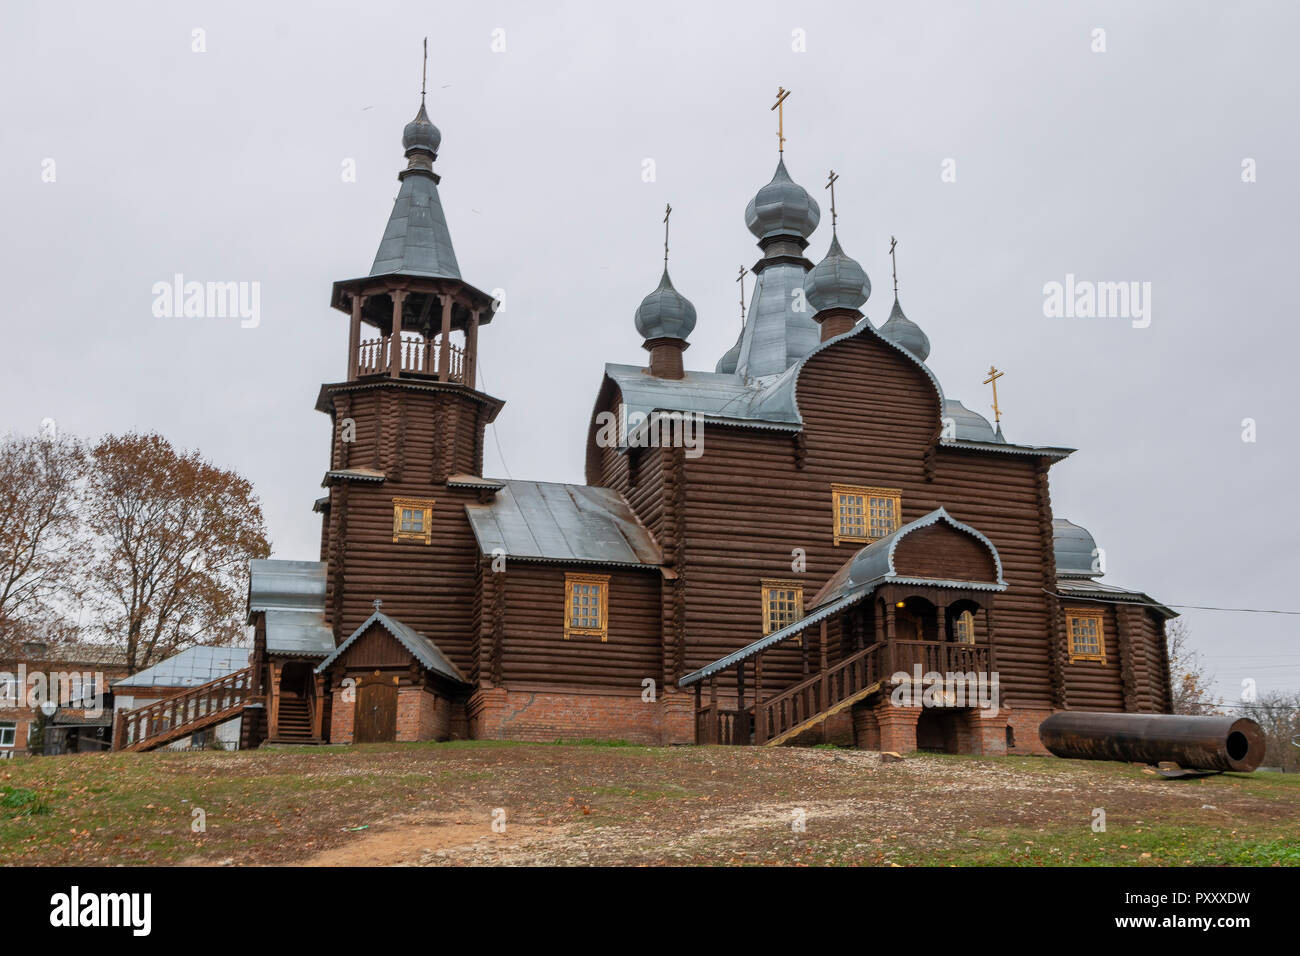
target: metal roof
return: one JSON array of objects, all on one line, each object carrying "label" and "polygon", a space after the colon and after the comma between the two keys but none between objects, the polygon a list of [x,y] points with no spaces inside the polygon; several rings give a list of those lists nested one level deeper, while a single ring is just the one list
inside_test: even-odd
[{"label": "metal roof", "polygon": [[659,285],[642,302],[634,314],[634,324],[639,334],[646,340],[665,338],[687,339],[696,326],[697,314],[694,305],[676,290],[672,283],[665,265]]},{"label": "metal roof", "polygon": [[572,563],[636,566],[662,566],[662,552],[649,531],[638,521],[626,501],[613,489],[590,486],[508,480],[490,503],[464,505],[481,552],[488,556],[498,549],[513,558]]},{"label": "metal roof", "polygon": [[926,360],[930,352],[930,343],[928,337],[921,328],[904,314],[896,295],[890,315],[879,331],[882,337],[903,347],[922,361]]},{"label": "metal roof", "polygon": [[363,481],[383,482],[386,478],[386,473],[368,467],[356,467],[358,468],[334,469],[327,471],[321,483],[321,487],[327,487],[331,479],[341,479]]},{"label": "metal roof", "polygon": [[761,188],[747,206],[745,216],[747,228],[759,239],[784,235],[794,235],[806,239],[812,234],[820,220],[820,207],[807,191],[792,180],[784,164],[782,155],[770,182]]},{"label": "metal roof", "polygon": [[1168,618],[1178,617],[1179,613],[1156,601],[1145,593],[1130,590],[1098,581],[1079,578],[1057,577],[1057,590],[1061,596],[1096,600],[1114,603],[1146,605]]},{"label": "metal roof", "polygon": [[472,489],[498,491],[505,487],[506,482],[465,474],[455,474],[448,477],[446,484],[450,487],[468,488]]},{"label": "metal roof", "polygon": [[326,563],[263,559],[250,561],[250,589],[248,607],[248,623],[253,623],[256,612],[264,612],[266,649],[268,653],[318,656],[330,653],[334,648],[333,634],[324,617],[326,586]]},{"label": "metal roof", "polygon": [[404,176],[371,270],[370,276],[397,274],[457,279],[461,276],[433,174],[415,170],[413,174]]},{"label": "metal roof", "polygon": [[[757,277],[746,319],[735,371],[742,376],[759,377],[781,373],[815,349],[820,339],[820,327],[813,319],[813,310],[805,303],[803,292],[807,270],[803,264],[795,262],[775,261],[767,264]],[[803,311],[796,311],[795,304],[804,303]]]},{"label": "metal roof", "polygon": [[250,652],[249,648],[201,646],[189,648],[135,674],[113,682],[114,689],[152,687],[189,687],[201,685],[236,672],[249,666]]},{"label": "metal roof", "polygon": [[377,610],[316,668],[316,673],[322,673],[372,625],[377,623],[383,627],[411,653],[424,667],[458,683],[468,683],[457,667],[448,659],[431,639],[400,622]]},{"label": "metal roof", "polygon": [[[940,507],[924,516],[902,526],[891,533],[865,546],[855,554],[832,576],[815,597],[812,603],[813,608],[836,601],[866,585],[892,582],[909,583],[942,584],[979,590],[1004,590],[1006,586],[999,554],[991,541],[976,529],[953,518],[944,508]],[[987,582],[957,581],[939,581],[935,579],[902,577],[898,575],[893,561],[899,542],[912,533],[940,522],[944,523],[956,530],[974,537],[987,549],[994,562],[996,575],[995,580]]]}]

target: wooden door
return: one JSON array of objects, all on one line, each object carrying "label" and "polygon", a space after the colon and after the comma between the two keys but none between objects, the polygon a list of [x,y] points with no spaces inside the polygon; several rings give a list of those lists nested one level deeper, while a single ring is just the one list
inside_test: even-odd
[{"label": "wooden door", "polygon": [[391,742],[395,740],[398,690],[396,677],[382,675],[379,671],[362,678],[358,683],[354,714],[354,743]]}]

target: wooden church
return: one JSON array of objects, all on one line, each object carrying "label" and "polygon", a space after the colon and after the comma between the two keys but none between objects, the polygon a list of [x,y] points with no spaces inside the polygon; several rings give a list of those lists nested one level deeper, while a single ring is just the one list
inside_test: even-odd
[{"label": "wooden church", "polygon": [[462,278],[440,200],[435,165],[441,139],[421,100],[420,112],[405,128],[400,190],[369,274],[334,283],[331,305],[348,316],[346,376],[321,387],[315,407],[334,422],[323,488],[319,561],[252,561],[248,617],[256,634],[246,714],[245,739],[333,743],[460,738],[557,739],[602,738],[654,744],[832,742],[896,751],[1043,752],[1036,726],[1057,709],[1163,712],[1171,706],[1164,624],[1174,613],[1143,594],[1104,583],[1089,532],[1052,514],[1048,472],[1073,449],[1018,444],[946,393],[926,362],[931,342],[897,300],[880,326],[863,316],[871,282],[831,232],[819,262],[808,254],[821,209],[779,161],[744,213],[760,251],[742,333],[711,371],[687,370],[683,357],[697,314],[665,273],[633,315],[647,354],[645,366],[607,364],[597,385],[582,486],[483,476],[483,435],[505,404],[477,387],[476,358],[495,318],[493,298]]}]

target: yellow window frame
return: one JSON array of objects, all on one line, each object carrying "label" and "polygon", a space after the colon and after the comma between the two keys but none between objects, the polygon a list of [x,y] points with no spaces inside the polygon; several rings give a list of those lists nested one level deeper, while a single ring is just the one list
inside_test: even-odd
[{"label": "yellow window frame", "polygon": [[[432,512],[436,500],[418,498],[394,497],[392,501],[393,505],[393,543],[405,540],[419,541],[427,545],[432,543]],[[403,511],[419,511],[421,515],[421,529],[417,531],[403,528]]]},{"label": "yellow window frame", "polygon": [[[780,579],[761,579],[761,602],[763,627],[762,632],[765,636],[804,617],[804,590],[803,583],[799,581]],[[794,616],[788,620],[777,622],[772,607],[774,592],[792,592],[787,600],[796,605]],[[793,639],[796,644],[802,644],[802,635],[798,635]]]},{"label": "yellow window frame", "polygon": [[969,610],[965,610],[953,617],[953,635],[955,643],[975,644],[975,614]]},{"label": "yellow window frame", "polygon": [[[599,575],[566,573],[565,580],[564,627],[563,637],[566,641],[572,637],[599,637],[602,642],[608,642],[608,607],[609,575]],[[575,596],[581,597],[594,594],[597,601],[597,612],[598,627],[574,625],[574,609],[582,605],[575,605]],[[584,591],[588,588],[594,588],[594,591]]]},{"label": "yellow window frame", "polygon": [[[837,545],[843,542],[868,542],[876,540],[898,529],[901,525],[901,489],[832,483],[832,497],[833,543]],[[879,534],[873,534],[872,499],[885,500],[890,503],[892,527]],[[861,519],[861,532],[856,534],[851,527],[846,531],[845,517]],[[861,498],[855,505],[850,499]],[[852,512],[853,507],[860,508],[858,512]]]},{"label": "yellow window frame", "polygon": [[[1103,609],[1078,608],[1067,608],[1065,612],[1067,625],[1067,635],[1069,642],[1069,659],[1071,663],[1078,661],[1092,661],[1105,664],[1107,660],[1104,621],[1104,613]],[[1076,622],[1081,624],[1086,621],[1092,622],[1095,627],[1097,640],[1095,652],[1087,651],[1079,652],[1076,640]]]}]

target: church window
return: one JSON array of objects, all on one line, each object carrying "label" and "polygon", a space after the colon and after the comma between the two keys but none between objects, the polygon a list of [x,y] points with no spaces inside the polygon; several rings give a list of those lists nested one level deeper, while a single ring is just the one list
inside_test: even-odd
[{"label": "church window", "polygon": [[1103,612],[1099,609],[1066,609],[1070,647],[1070,661],[1097,661],[1104,664],[1106,660],[1103,625]]},{"label": "church window", "polygon": [[565,599],[566,605],[564,637],[567,641],[571,636],[598,637],[606,642],[608,634],[608,576],[580,574],[565,574]]},{"label": "church window", "polygon": [[412,540],[432,544],[432,512],[434,503],[434,499],[399,498],[395,496],[393,500],[393,541]]},{"label": "church window", "polygon": [[[770,634],[801,619],[804,613],[802,584],[797,582],[773,580],[763,580],[762,584],[763,622],[763,634]],[[796,643],[800,642],[801,638],[796,638]]]},{"label": "church window", "polygon": [[953,621],[953,637],[955,642],[970,644],[975,643],[974,630],[975,621],[973,612],[966,610],[957,615]]},{"label": "church window", "polygon": [[901,512],[901,491],[897,489],[866,487],[832,484],[834,518],[834,543],[849,542],[868,542],[885,536],[898,529]]}]

